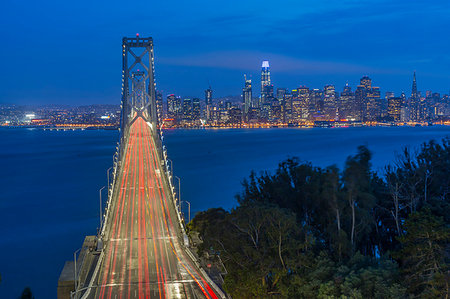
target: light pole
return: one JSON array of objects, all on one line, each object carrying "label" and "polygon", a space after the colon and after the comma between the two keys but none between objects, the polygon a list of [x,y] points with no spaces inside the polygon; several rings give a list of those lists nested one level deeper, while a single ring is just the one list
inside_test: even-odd
[{"label": "light pole", "polygon": [[111,169],[113,168],[111,167],[107,169],[107,183],[108,189],[110,184],[109,178],[110,174],[109,174]]},{"label": "light pole", "polygon": [[184,202],[188,204],[188,224],[190,221],[190,202],[185,200],[180,202],[180,206],[181,208],[181,203]]},{"label": "light pole", "polygon": [[172,175],[172,186],[173,184],[173,177],[174,173],[173,168],[173,161],[171,159],[167,158],[167,161],[171,162],[170,163],[170,171]]},{"label": "light pole", "polygon": [[180,208],[181,211],[181,189],[180,178],[178,176],[174,176],[178,181],[178,201]]},{"label": "light pole", "polygon": [[77,290],[77,262],[76,257],[77,253],[83,248],[81,248],[77,249],[74,253],[74,279],[75,289],[75,293]]},{"label": "light pole", "polygon": [[107,186],[102,186],[104,187],[100,188],[99,193],[99,216],[100,220],[99,233],[100,233],[102,225],[102,190]]}]

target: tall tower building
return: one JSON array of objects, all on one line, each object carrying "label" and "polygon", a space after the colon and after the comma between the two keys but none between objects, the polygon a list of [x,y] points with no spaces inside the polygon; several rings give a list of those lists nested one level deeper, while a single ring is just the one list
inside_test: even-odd
[{"label": "tall tower building", "polygon": [[381,114],[381,108],[380,110],[381,104],[380,99],[381,99],[380,95],[380,91],[379,87],[372,87],[368,90],[367,95],[367,99],[366,116],[366,120],[373,121],[377,120],[377,119]]},{"label": "tall tower building", "polygon": [[184,121],[189,122],[193,119],[192,110],[192,100],[187,98],[185,99],[183,99],[182,103],[183,119]]},{"label": "tall tower building", "polygon": [[409,112],[410,120],[413,121],[418,121],[420,118],[420,98],[417,89],[416,74],[414,71],[413,79],[411,96],[409,106]]},{"label": "tall tower building", "polygon": [[418,96],[417,85],[416,78],[416,74],[414,71],[413,80],[412,87],[412,91],[411,98],[417,98]]},{"label": "tall tower building", "polygon": [[181,120],[182,108],[181,98],[176,96],[173,94],[167,96],[167,117],[176,120]]},{"label": "tall tower building", "polygon": [[310,117],[309,110],[311,99],[311,94],[309,88],[304,86],[302,86],[297,89],[298,95],[298,99],[300,103],[300,110],[301,111],[297,110],[297,116],[302,121],[306,120]]},{"label": "tall tower building", "polygon": [[209,87],[206,91],[205,89],[205,94],[206,112],[206,119],[209,123],[212,119],[212,94],[213,92],[210,85]]},{"label": "tall tower building", "polygon": [[243,117],[246,119],[247,116],[250,108],[252,108],[252,84],[251,79],[247,79],[246,75],[244,75],[245,84],[243,90],[243,98],[244,110]]},{"label": "tall tower building", "polygon": [[373,121],[377,119],[380,115],[380,91],[379,87],[373,87],[371,80],[368,76],[364,76],[364,77],[360,79],[360,84],[357,88],[355,92],[355,115],[358,120],[365,121]]},{"label": "tall tower building", "polygon": [[192,102],[192,120],[197,121],[199,121],[201,116],[201,110],[200,99],[198,98],[194,98]]},{"label": "tall tower building", "polygon": [[351,88],[347,82],[340,97],[339,106],[339,117],[342,119],[346,119],[350,118],[353,119],[355,118],[353,114],[354,98],[354,94],[351,89]]},{"label": "tall tower building", "polygon": [[370,89],[371,87],[371,79],[367,76],[365,76],[360,79],[360,85],[364,87],[366,89]]},{"label": "tall tower building", "polygon": [[324,88],[324,112],[327,118],[330,119],[336,119],[337,105],[337,99],[336,95],[335,86],[333,85],[326,85]]},{"label": "tall tower building", "polygon": [[388,116],[391,121],[399,122],[401,119],[402,99],[401,97],[389,97],[388,100],[388,105],[387,109],[388,113]]},{"label": "tall tower building", "polygon": [[284,96],[288,93],[288,89],[286,88],[277,88],[276,98],[280,101],[283,100]]},{"label": "tall tower building", "polygon": [[[273,87],[271,84],[269,61],[266,60],[262,62],[261,79],[261,99],[260,106],[265,103],[267,99],[269,96],[273,96]],[[269,93],[272,92],[272,94]]]}]

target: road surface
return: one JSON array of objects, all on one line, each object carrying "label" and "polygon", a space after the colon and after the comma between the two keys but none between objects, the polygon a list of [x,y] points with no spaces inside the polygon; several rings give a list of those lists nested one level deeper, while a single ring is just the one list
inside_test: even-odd
[{"label": "road surface", "polygon": [[184,250],[180,241],[181,232],[176,212],[164,174],[151,132],[151,127],[139,116],[130,127],[128,142],[121,163],[120,172],[116,178],[115,188],[104,232],[104,248],[103,257],[96,278],[96,284],[100,287],[95,288],[95,298],[215,298],[219,297]]}]

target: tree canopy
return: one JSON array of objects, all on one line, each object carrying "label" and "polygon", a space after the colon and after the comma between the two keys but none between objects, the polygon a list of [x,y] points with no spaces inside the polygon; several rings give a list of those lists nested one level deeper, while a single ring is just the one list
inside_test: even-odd
[{"label": "tree canopy", "polygon": [[281,162],[274,173],[264,172],[259,175],[253,172],[243,182],[243,191],[236,196],[239,205],[229,212],[220,208],[198,213],[188,226],[191,231],[197,231],[203,242],[199,248],[199,255],[207,249],[220,255],[228,271],[223,288],[234,298],[400,298],[449,298],[449,241],[450,147],[448,138],[438,142],[424,143],[416,154],[406,148],[381,175],[371,169],[371,153],[366,146],[359,146],[356,154],[347,158],[343,172],[335,166],[320,168],[294,158]]}]

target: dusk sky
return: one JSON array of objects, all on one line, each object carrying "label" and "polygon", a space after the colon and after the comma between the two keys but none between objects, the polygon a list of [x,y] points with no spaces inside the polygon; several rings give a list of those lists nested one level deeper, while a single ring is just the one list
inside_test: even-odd
[{"label": "dusk sky", "polygon": [[113,1],[18,1],[4,0],[0,13],[0,27],[2,67],[0,103],[37,104],[57,104],[120,103],[121,77],[121,42],[123,36],[152,36],[154,40],[155,62],[157,89],[183,96],[204,98],[204,90],[211,84],[215,96],[240,95],[243,85],[243,74],[251,75],[254,81],[254,95],[259,95],[259,87],[261,60],[270,60],[272,79],[275,87],[295,88],[302,85],[312,88],[321,88],[326,84],[334,84],[340,92],[347,81],[354,89],[363,75],[369,75],[373,80],[373,85],[381,87],[383,98],[385,91],[394,91],[397,95],[403,90],[410,96],[413,71],[417,72],[418,89],[449,93],[450,86],[450,0],[415,1],[362,1],[332,0],[328,1],[306,0],[269,1],[265,0],[230,1]]}]

